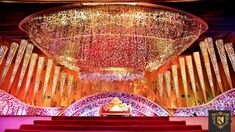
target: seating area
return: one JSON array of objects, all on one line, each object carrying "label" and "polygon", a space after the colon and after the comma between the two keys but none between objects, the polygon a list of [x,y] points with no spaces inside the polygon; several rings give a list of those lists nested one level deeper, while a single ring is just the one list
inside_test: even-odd
[{"label": "seating area", "polygon": [[186,125],[186,121],[171,121],[170,122],[169,117],[121,117],[117,116],[111,117],[72,117],[59,116],[55,117],[52,117],[52,120],[36,120],[35,119],[34,124],[22,124],[19,129],[8,129],[4,131],[7,132],[53,132],[57,131],[62,132],[68,131],[72,132],[87,131],[138,131],[144,132],[142,131],[149,131],[162,132],[160,131],[169,132],[177,131],[184,132],[207,132],[207,130],[202,130],[202,127],[199,125]]}]

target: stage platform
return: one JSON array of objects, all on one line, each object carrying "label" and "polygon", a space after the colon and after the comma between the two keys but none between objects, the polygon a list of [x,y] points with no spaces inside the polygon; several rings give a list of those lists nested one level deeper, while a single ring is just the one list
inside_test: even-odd
[{"label": "stage platform", "polygon": [[[112,131],[114,130],[119,131],[126,130],[135,130],[144,131],[151,130],[174,131],[184,129],[185,132],[189,132],[186,129],[199,131],[202,132],[202,130],[208,130],[208,117],[107,117],[109,118],[103,117],[46,117],[39,117],[21,116],[23,117],[17,116],[0,116],[0,131],[2,132],[6,129],[9,129],[6,132],[21,132],[31,132],[32,129],[37,129],[44,130],[48,129],[56,131],[60,130],[67,131],[69,126],[73,128],[72,130],[70,127],[70,131],[79,130],[95,131],[100,130]],[[231,131],[235,131],[235,123],[231,123]],[[235,116],[232,117],[232,122],[235,122]],[[16,130],[20,128],[23,129],[28,129],[27,130]],[[127,128],[128,125],[128,129]]]}]

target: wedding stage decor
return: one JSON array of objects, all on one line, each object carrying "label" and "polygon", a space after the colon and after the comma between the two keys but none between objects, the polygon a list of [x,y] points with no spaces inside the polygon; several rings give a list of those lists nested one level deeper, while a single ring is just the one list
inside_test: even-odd
[{"label": "wedding stage decor", "polygon": [[[199,42],[200,51],[196,51],[186,54],[180,54],[186,49],[203,33],[207,30],[208,26],[203,20],[189,13],[168,7],[154,4],[137,2],[103,2],[95,3],[82,3],[62,6],[37,12],[23,19],[18,26],[21,30],[28,34],[30,40],[23,39],[19,42],[10,42],[0,46],[0,80],[1,94],[0,99],[2,103],[0,110],[0,115],[30,115],[53,116],[99,116],[113,109],[108,103],[113,99],[120,99],[124,104],[117,100],[118,104],[113,106],[119,110],[125,109],[124,113],[134,116],[190,116],[194,115],[203,116],[208,114],[207,110],[213,109],[230,110],[234,115],[234,87],[235,55],[232,43],[226,42],[222,39],[214,39],[210,37],[206,37]],[[38,49],[44,53],[39,54]]]}]

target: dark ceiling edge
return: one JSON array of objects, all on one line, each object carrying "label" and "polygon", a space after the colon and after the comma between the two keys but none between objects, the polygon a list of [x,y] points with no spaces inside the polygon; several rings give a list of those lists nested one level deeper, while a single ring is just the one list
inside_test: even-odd
[{"label": "dark ceiling edge", "polygon": [[1,0],[0,3],[40,3],[44,4],[49,3],[69,3],[86,2],[141,2],[158,3],[168,3],[185,2],[221,2],[230,1],[228,0],[36,0],[38,1],[32,0]]}]

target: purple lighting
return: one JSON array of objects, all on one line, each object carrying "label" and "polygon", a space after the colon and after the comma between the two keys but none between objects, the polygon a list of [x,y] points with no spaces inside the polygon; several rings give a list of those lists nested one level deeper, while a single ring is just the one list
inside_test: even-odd
[{"label": "purple lighting", "polygon": [[173,110],[175,114],[173,115],[178,116],[193,116],[193,114],[196,114],[198,116],[208,116],[208,110],[230,110],[232,115],[235,115],[235,89],[231,89],[233,90],[230,90],[217,97],[206,104],[198,106],[198,107],[181,108],[175,109],[171,109]]},{"label": "purple lighting", "polygon": [[57,116],[58,114],[62,109],[63,108],[57,107],[37,107],[28,105],[22,102],[16,98],[9,94],[1,90],[0,91],[0,115],[27,115],[34,116],[38,115],[43,116]]},{"label": "purple lighting", "polygon": [[208,110],[231,110],[233,116],[235,113],[235,89],[226,92],[206,104],[195,107],[179,108],[168,108],[169,112],[170,111],[174,113],[170,113],[162,107],[151,101],[143,97],[127,93],[119,92],[109,92],[97,94],[90,96],[84,98],[76,102],[68,107],[64,110],[60,107],[37,107],[28,105],[22,102],[16,98],[1,90],[0,91],[0,115],[16,115],[39,116],[59,116],[59,112],[63,116],[99,116],[99,112],[101,105],[102,105],[110,101],[113,97],[117,97],[123,102],[132,106],[133,116],[171,116],[169,115],[176,116],[193,116],[194,113],[198,116],[208,116]]},{"label": "purple lighting", "polygon": [[133,115],[131,116],[168,116],[170,115],[165,109],[153,102],[143,97],[127,93],[119,92],[107,92],[105,93],[101,93],[86,97],[76,102],[70,106],[66,109],[65,110],[62,115],[65,116],[99,116],[99,110],[102,104],[108,103],[112,98],[117,97],[122,101],[127,104],[131,104],[131,105],[133,111]]}]

